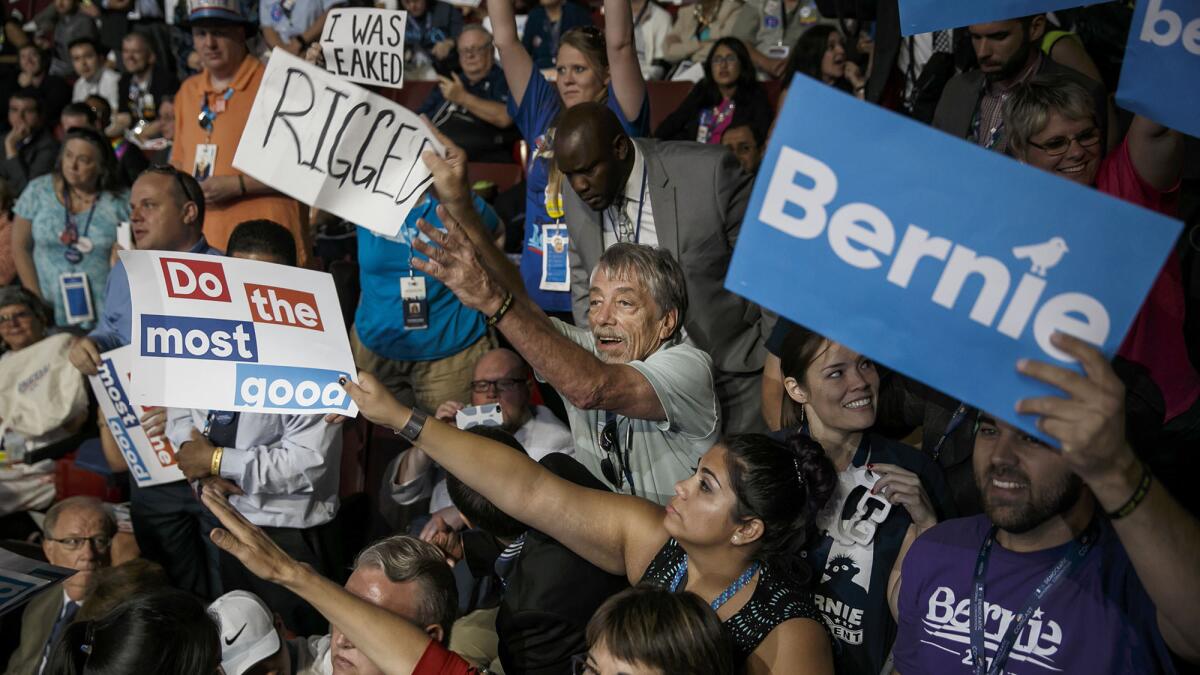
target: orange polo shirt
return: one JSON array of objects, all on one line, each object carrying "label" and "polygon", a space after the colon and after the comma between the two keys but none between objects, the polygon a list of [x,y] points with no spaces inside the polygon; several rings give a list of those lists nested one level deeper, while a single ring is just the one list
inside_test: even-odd
[{"label": "orange polo shirt", "polygon": [[[247,55],[239,67],[232,82],[233,94],[225,103],[225,110],[217,114],[210,134],[199,126],[198,117],[206,97],[210,109],[216,110],[225,93],[215,91],[208,72],[204,71],[185,80],[175,97],[175,136],[171,163],[179,170],[192,173],[198,144],[216,144],[217,150],[211,176],[236,176],[241,174],[232,165],[243,130],[247,122],[266,67],[255,57]],[[284,225],[295,237],[300,266],[307,266],[311,248],[301,206],[297,201],[280,194],[240,198],[220,204],[207,204],[203,230],[208,244],[223,251],[234,228],[243,221],[255,219],[269,219]]]}]

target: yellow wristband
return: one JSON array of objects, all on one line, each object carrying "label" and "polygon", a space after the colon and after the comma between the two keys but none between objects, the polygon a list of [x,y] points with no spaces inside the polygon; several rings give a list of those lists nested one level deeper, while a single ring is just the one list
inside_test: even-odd
[{"label": "yellow wristband", "polygon": [[219,476],[219,472],[224,449],[218,445],[214,450],[211,458],[210,473],[214,476]]}]

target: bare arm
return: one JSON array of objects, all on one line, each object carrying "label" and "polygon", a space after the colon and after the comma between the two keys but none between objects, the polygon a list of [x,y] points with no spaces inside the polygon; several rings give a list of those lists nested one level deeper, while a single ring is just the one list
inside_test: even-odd
[{"label": "bare arm", "polygon": [[253,573],[263,579],[283,586],[307,601],[340,630],[375,664],[381,664],[387,675],[410,675],[429,645],[430,637],[415,625],[395,614],[355,596],[318,574],[311,568],[294,560],[263,533],[261,529],[251,524],[216,491],[206,487],[202,500],[225,528],[212,530],[211,538],[217,546],[236,557]]},{"label": "bare arm", "polygon": [[493,41],[500,54],[500,65],[504,72],[514,103],[519,106],[522,101],[534,66],[533,61],[518,37],[512,0],[487,0],[488,17],[492,20]]},{"label": "bare arm", "polygon": [[300,37],[307,44],[311,44],[318,41],[323,31],[323,27],[330,11],[337,7],[331,7],[319,16]]},{"label": "bare arm", "polygon": [[625,118],[629,120],[635,120],[640,112],[646,96],[646,86],[637,57],[631,3],[627,0],[605,0],[604,6],[605,16],[605,34],[612,87]]},{"label": "bare arm", "polygon": [[[1125,441],[1124,387],[1103,355],[1083,341],[1058,333],[1053,338],[1054,345],[1082,363],[1086,376],[1049,363],[1029,362],[1019,365],[1019,372],[1065,391],[1069,398],[1051,396],[1019,401],[1017,412],[1040,415],[1039,428],[1062,444],[1062,457],[1091,490],[1103,512],[1112,512],[1122,507],[1136,491],[1144,468]],[[1157,609],[1159,627],[1169,648],[1192,661],[1200,659],[1200,570],[1195,563],[1200,557],[1200,524],[1160,484],[1152,483],[1144,500],[1132,513],[1111,522],[1140,580]]]},{"label": "bare arm", "polygon": [[[553,537],[581,556],[610,573],[625,575],[635,582],[668,536],[662,526],[663,511],[659,506],[640,498],[584,488],[556,476],[529,458],[500,443],[462,431],[429,417],[416,445],[449,472],[477,491],[502,511],[522,522]],[[360,372],[360,384],[346,382],[344,386],[364,416],[376,423],[398,429],[407,424],[412,411],[399,402],[372,376]]]},{"label": "bare arm", "polygon": [[900,550],[889,576],[887,591],[889,607],[894,621],[898,621],[899,596],[902,578],[902,565],[911,546],[918,536],[918,532],[916,526],[910,525],[907,531]]},{"label": "bare arm", "polygon": [[32,255],[34,244],[31,230],[32,226],[30,221],[19,216],[14,216],[12,222],[12,251],[13,259],[21,284],[39,297],[43,297]]},{"label": "bare arm", "polygon": [[1178,184],[1183,169],[1183,134],[1139,115],[1134,117],[1128,132],[1129,151],[1135,170],[1147,183],[1160,190],[1170,190]]},{"label": "bare arm", "polygon": [[808,675],[833,675],[832,647],[824,627],[816,620],[797,618],[785,621],[774,628],[746,660],[746,675],[770,675],[774,673],[804,673]]},{"label": "bare arm", "polygon": [[261,25],[261,31],[264,39],[269,47],[273,48],[278,47],[286,48],[287,44],[282,39],[276,30],[271,27],[266,25]]}]

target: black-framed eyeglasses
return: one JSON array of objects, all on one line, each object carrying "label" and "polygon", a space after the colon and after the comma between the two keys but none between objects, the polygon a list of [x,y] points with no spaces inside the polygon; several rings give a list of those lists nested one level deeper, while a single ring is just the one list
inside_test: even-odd
[{"label": "black-framed eyeglasses", "polygon": [[601,469],[604,476],[610,483],[618,488],[623,488],[623,469],[620,454],[621,450],[618,437],[617,420],[614,416],[605,425],[602,429],[599,438],[600,449],[607,455],[601,462]]},{"label": "black-framed eyeglasses", "polygon": [[96,535],[89,537],[72,537],[58,538],[46,537],[46,540],[58,543],[68,550],[79,550],[85,543],[90,542],[97,552],[104,552],[110,549],[112,544],[112,538],[108,535]]},{"label": "black-framed eyeglasses", "polygon": [[518,390],[522,387],[526,385],[526,380],[522,378],[503,378],[495,380],[475,380],[470,383],[473,392],[478,393],[489,393],[493,390],[503,393],[510,393]]},{"label": "black-framed eyeglasses", "polygon": [[10,323],[14,324],[18,322],[30,319],[34,314],[29,310],[25,309],[23,310],[19,310],[9,314],[0,315],[0,326]]},{"label": "black-framed eyeglasses", "polygon": [[1029,145],[1038,149],[1051,156],[1061,156],[1069,150],[1072,142],[1077,142],[1083,148],[1095,146],[1100,140],[1100,130],[1094,126],[1072,136],[1060,136],[1052,138],[1042,143],[1036,143],[1029,140]]}]

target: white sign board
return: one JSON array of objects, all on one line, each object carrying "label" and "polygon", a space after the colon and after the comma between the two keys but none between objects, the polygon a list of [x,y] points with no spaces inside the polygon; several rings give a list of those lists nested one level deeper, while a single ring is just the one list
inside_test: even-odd
[{"label": "white sign board", "polygon": [[275,49],[269,61],[233,162],[237,169],[302,202],[333,213],[349,221],[388,236],[396,236],[413,206],[418,204],[433,178],[419,155],[428,148],[444,155],[444,147],[429,134],[426,124],[412,112],[394,102],[349,83],[282,50]]},{"label": "white sign board", "polygon": [[348,81],[392,88],[402,88],[404,76],[404,44],[407,12],[387,9],[339,7],[329,11],[320,40],[327,70]]},{"label": "white sign board", "polygon": [[332,276],[326,273],[263,262],[198,254],[154,251],[123,251],[119,254],[128,273],[132,302],[132,346],[135,356],[131,379],[138,384],[133,392],[134,403],[180,408],[298,414],[339,413],[353,418],[358,410],[337,380],[342,376],[354,380],[355,368]]},{"label": "white sign board", "polygon": [[186,479],[176,463],[174,448],[164,436],[150,440],[140,422],[140,418],[147,408],[133,404],[129,393],[134,390],[129,376],[135,360],[132,346],[125,346],[102,354],[98,375],[88,377],[98,401],[103,418],[139,487],[164,484]]},{"label": "white sign board", "polygon": [[60,567],[21,556],[4,549],[0,549],[0,615],[19,607],[43,589],[74,574],[75,570]]}]

